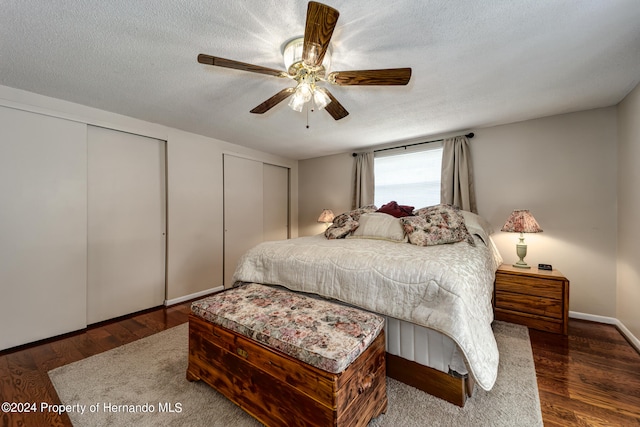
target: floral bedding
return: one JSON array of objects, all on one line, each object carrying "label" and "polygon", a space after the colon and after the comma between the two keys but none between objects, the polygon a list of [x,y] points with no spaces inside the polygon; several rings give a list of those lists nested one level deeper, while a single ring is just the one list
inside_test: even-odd
[{"label": "floral bedding", "polygon": [[379,334],[384,325],[384,318],[369,312],[276,288],[253,283],[225,291],[192,303],[193,314],[271,347],[302,361],[323,370],[334,373],[340,373],[364,351]]},{"label": "floral bedding", "polygon": [[234,275],[234,280],[284,286],[292,290],[310,293],[337,300],[378,313],[436,330],[452,338],[457,344],[466,358],[469,370],[481,388],[489,391],[496,380],[499,356],[491,325],[493,314],[491,302],[495,272],[502,259],[490,239],[474,233],[475,246],[465,241],[434,246],[417,246],[412,244],[370,239],[329,239],[321,235],[261,243],[242,256]]}]

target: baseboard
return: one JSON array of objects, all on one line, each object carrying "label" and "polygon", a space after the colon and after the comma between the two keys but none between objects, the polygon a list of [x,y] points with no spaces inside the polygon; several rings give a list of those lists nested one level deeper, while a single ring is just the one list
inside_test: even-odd
[{"label": "baseboard", "polygon": [[169,306],[177,304],[194,299],[207,295],[218,292],[223,290],[225,288],[222,286],[217,286],[219,287],[211,288],[206,290],[191,294],[169,300],[165,300],[164,305]]},{"label": "baseboard", "polygon": [[570,311],[568,317],[582,320],[586,320],[600,323],[609,324],[615,325],[634,348],[640,353],[640,341],[621,321],[616,318],[596,315],[578,312]]},{"label": "baseboard", "polygon": [[600,323],[616,325],[619,323],[618,319],[611,317],[596,315],[572,311],[569,311],[569,317],[582,320],[586,320]]}]

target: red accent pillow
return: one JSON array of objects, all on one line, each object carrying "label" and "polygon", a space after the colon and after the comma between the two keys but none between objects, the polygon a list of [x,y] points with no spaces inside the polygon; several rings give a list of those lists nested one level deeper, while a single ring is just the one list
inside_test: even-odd
[{"label": "red accent pillow", "polygon": [[386,204],[376,211],[391,215],[397,218],[399,218],[413,215],[414,207],[406,205],[399,205],[396,201],[392,201]]}]

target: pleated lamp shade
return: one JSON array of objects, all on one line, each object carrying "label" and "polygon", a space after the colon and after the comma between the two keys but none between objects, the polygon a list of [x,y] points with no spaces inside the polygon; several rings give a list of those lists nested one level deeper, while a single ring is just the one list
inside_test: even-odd
[{"label": "pleated lamp shade", "polygon": [[320,215],[317,221],[318,222],[325,223],[327,224],[333,222],[334,218],[334,213],[329,209],[324,209]]},{"label": "pleated lamp shade", "polygon": [[543,231],[529,210],[514,210],[511,214],[502,228],[501,231],[508,232],[531,233],[535,233]]}]

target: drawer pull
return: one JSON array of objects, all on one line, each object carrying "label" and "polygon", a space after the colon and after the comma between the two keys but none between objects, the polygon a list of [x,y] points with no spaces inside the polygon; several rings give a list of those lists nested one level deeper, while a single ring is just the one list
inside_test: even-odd
[{"label": "drawer pull", "polygon": [[248,356],[248,352],[241,348],[237,348],[236,353],[237,351],[237,354],[244,358],[247,358]]}]

